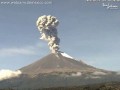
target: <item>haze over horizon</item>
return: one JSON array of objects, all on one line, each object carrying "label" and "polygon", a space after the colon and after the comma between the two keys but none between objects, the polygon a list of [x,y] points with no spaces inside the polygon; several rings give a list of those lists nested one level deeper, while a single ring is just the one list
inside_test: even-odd
[{"label": "haze over horizon", "polygon": [[[0,4],[0,38],[0,70],[3,69],[8,69],[15,70],[27,65],[51,53],[47,44],[48,43],[44,41],[39,39],[40,35],[36,25],[36,22],[39,16],[46,15],[52,15],[56,17],[57,17],[60,22],[60,23],[57,29],[58,29],[58,35],[61,39],[60,47],[60,51],[62,51],[66,53],[79,60],[81,60],[86,63],[98,68],[110,70],[119,71],[120,69],[120,55],[119,57],[120,49],[120,24],[119,26],[120,20],[120,9],[116,10],[109,10],[103,7],[102,3],[98,2],[94,3],[90,2],[86,2],[85,0],[65,0],[67,1],[61,0],[62,1],[56,0],[51,0],[52,4],[34,5],[36,4],[30,5],[23,5],[25,4],[19,5],[10,5]],[[28,0],[23,0],[26,1]]]}]

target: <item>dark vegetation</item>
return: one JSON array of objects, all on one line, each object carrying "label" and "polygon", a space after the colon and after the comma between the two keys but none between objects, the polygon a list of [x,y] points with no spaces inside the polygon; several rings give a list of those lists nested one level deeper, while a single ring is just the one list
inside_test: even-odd
[{"label": "dark vegetation", "polygon": [[[104,83],[106,84],[101,84],[97,85],[99,84],[93,85],[80,86],[68,87],[62,87],[50,88],[36,89],[20,89],[23,90],[120,90],[120,83]],[[1,90],[20,90],[18,89],[13,89],[10,88],[6,89],[0,89]]]}]

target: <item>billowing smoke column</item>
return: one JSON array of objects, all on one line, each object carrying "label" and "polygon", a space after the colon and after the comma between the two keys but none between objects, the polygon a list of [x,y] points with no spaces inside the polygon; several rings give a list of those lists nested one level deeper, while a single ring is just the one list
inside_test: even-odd
[{"label": "billowing smoke column", "polygon": [[37,24],[38,30],[39,30],[41,34],[41,38],[40,39],[46,40],[48,43],[49,47],[53,54],[54,53],[58,53],[60,40],[57,35],[57,31],[56,27],[58,26],[59,22],[56,18],[56,17],[49,15],[48,16],[44,15],[40,17],[39,17],[36,24]]}]

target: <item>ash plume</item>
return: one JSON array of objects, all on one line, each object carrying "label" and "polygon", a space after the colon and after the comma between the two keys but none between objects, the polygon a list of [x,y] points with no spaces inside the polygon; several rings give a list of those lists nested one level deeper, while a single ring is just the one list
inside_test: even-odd
[{"label": "ash plume", "polygon": [[7,79],[14,78],[14,77],[18,77],[23,73],[19,70],[15,71],[3,69],[1,70],[0,71],[0,81]]},{"label": "ash plume", "polygon": [[44,15],[42,16],[40,16],[37,21],[36,23],[39,31],[40,31],[41,35],[41,38],[39,39],[42,39],[48,42],[48,45],[50,49],[52,52],[53,53],[58,53],[59,47],[60,39],[58,38],[57,31],[56,27],[58,26],[59,22],[56,18],[56,17],[49,15],[48,16]]}]

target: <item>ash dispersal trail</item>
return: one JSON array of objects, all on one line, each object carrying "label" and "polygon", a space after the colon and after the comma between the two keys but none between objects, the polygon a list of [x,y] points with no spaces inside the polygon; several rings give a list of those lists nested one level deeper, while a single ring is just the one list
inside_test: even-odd
[{"label": "ash dispersal trail", "polygon": [[58,36],[57,28],[56,27],[58,26],[59,22],[56,17],[50,15],[46,16],[48,15],[42,15],[44,16],[40,16],[37,21],[36,24],[38,28],[38,30],[39,30],[41,34],[41,38],[39,39],[42,39],[48,42],[48,45],[50,49],[52,52],[52,53],[56,53],[54,54],[59,53],[59,46],[60,40]]}]

